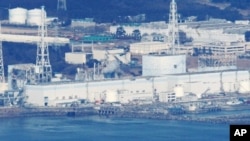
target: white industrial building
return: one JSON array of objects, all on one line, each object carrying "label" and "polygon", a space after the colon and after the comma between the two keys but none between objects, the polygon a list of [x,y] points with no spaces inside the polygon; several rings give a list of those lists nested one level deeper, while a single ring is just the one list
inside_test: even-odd
[{"label": "white industrial building", "polygon": [[149,68],[143,68],[144,77],[130,78],[114,79],[71,82],[61,82],[44,84],[30,85],[26,85],[24,88],[27,103],[39,106],[57,106],[74,102],[82,99],[87,100],[90,102],[96,102],[105,101],[109,103],[114,102],[128,103],[135,100],[150,101],[154,100],[155,95],[158,95],[161,102],[173,101],[190,94],[194,95],[198,98],[207,93],[212,94],[217,94],[221,92],[226,93],[250,93],[250,82],[249,84],[250,72],[247,70],[226,70],[202,72],[186,73],[185,55],[143,55],[144,62],[143,65]]},{"label": "white industrial building", "polygon": [[138,43],[134,43],[130,44],[130,52],[133,54],[145,54],[154,53],[163,52],[165,49],[165,51],[169,49],[169,45],[167,43],[161,42],[142,42]]},{"label": "white industrial building", "polygon": [[69,52],[65,53],[65,61],[70,64],[82,64],[87,62],[86,53],[82,52]]},{"label": "white industrial building", "polygon": [[72,19],[71,24],[70,26],[74,28],[75,27],[80,27],[84,28],[91,27],[95,27],[96,25],[96,23],[92,20],[94,19],[87,18],[83,20],[81,19]]},{"label": "white industrial building", "polygon": [[157,55],[144,55],[142,59],[142,75],[145,76],[160,76],[168,74],[172,74],[185,73],[186,71],[186,56],[184,55],[161,55],[155,54]]},{"label": "white industrial building", "polygon": [[[220,92],[231,93],[235,92],[246,93],[250,93],[250,87],[249,78],[250,76],[249,71],[243,71],[232,70],[230,71],[221,71],[197,73],[191,73],[175,74],[167,75],[159,77],[146,77],[133,79],[111,80],[103,80],[87,82],[77,82],[57,83],[38,85],[26,85],[24,90],[27,99],[27,103],[32,104],[38,106],[56,106],[59,104],[69,103],[81,99],[86,99],[91,102],[105,100],[104,96],[108,97],[109,101],[119,101],[122,103],[127,103],[134,100],[153,100],[154,93],[167,93],[165,94],[178,93],[172,98],[179,97],[184,93],[186,94],[191,93],[195,94],[198,98],[204,93],[217,94]],[[108,95],[107,91],[111,91],[111,97]],[[179,86],[179,90],[175,90],[177,85]],[[166,101],[163,98],[162,101]]]},{"label": "white industrial building", "polygon": [[240,55],[245,53],[246,51],[246,44],[243,42],[214,42],[212,43],[206,43],[200,46],[200,48],[205,48],[207,50],[211,49],[211,51],[215,54],[221,54],[225,55],[234,54]]}]

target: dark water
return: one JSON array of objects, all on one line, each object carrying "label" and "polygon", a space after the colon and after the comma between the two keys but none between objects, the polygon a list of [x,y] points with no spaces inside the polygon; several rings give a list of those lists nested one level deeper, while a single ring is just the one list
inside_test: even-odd
[{"label": "dark water", "polygon": [[71,118],[65,117],[43,118],[20,118],[0,119],[0,141],[229,141],[229,125],[223,124],[216,124],[178,121],[156,120],[134,119],[110,119],[95,117],[85,117]]}]

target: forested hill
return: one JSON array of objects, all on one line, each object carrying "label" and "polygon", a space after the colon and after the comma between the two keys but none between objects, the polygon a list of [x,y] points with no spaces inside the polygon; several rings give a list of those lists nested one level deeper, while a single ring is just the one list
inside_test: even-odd
[{"label": "forested hill", "polygon": [[[98,22],[110,22],[119,20],[118,17],[132,16],[140,14],[146,14],[146,21],[168,20],[169,4],[171,0],[67,0],[67,9],[71,18],[84,18],[88,17],[93,18]],[[237,7],[241,8],[245,8],[250,5],[248,0],[211,0],[209,2],[220,3],[232,3],[231,6],[222,10],[217,7],[200,3],[199,1],[208,1],[210,0],[176,0],[178,7],[178,13],[180,13],[182,17],[194,16],[198,16],[198,19],[202,20],[207,17],[220,18],[224,18],[230,20],[234,20],[238,19],[247,18],[246,15],[244,18],[236,9]],[[44,5],[46,9],[49,16],[56,16],[57,0],[0,0],[1,15],[6,18],[6,14],[2,14],[9,8],[22,7],[29,9],[38,8],[42,5]]]}]

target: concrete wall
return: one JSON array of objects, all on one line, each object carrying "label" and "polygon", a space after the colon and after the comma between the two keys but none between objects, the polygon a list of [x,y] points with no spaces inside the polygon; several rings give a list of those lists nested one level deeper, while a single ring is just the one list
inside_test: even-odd
[{"label": "concrete wall", "polygon": [[44,97],[48,97],[49,102],[49,106],[54,106],[58,103],[68,102],[73,101],[79,99],[87,99],[92,102],[103,100],[105,92],[108,90],[117,91],[119,99],[124,103],[126,103],[134,99],[152,99],[154,91],[157,93],[172,93],[177,85],[183,87],[184,93],[194,93],[199,97],[205,92],[215,94],[221,92],[222,89],[225,92],[235,92],[239,90],[241,82],[246,82],[241,90],[245,92],[250,89],[248,85],[249,79],[249,71],[225,71],[223,72],[192,73],[178,74],[171,75],[167,75],[160,77],[148,77],[132,79],[116,80],[106,80],[100,81],[82,82],[74,83],[70,82],[66,83],[59,83],[47,85],[26,85],[25,89],[25,93],[28,97],[27,102],[35,105],[44,106]]}]

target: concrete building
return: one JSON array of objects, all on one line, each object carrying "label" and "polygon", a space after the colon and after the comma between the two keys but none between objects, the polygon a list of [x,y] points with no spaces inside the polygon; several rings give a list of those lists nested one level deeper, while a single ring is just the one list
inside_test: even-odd
[{"label": "concrete building", "polygon": [[82,64],[87,62],[86,53],[82,52],[67,52],[69,53],[65,53],[65,61],[70,64]]},{"label": "concrete building", "polygon": [[72,19],[71,24],[70,26],[74,28],[77,27],[87,28],[88,27],[95,27],[96,25],[96,23],[92,20],[94,19],[88,18],[87,18],[83,20],[81,19]]},{"label": "concrete building", "polygon": [[[243,70],[232,70],[228,71],[216,71],[197,73],[191,73],[175,74],[167,75],[159,77],[145,77],[133,79],[111,80],[107,80],[84,82],[64,82],[48,84],[38,85],[25,85],[25,94],[27,98],[27,103],[39,106],[56,106],[62,104],[68,103],[82,99],[85,99],[91,102],[99,101],[102,100],[105,93],[107,90],[117,91],[118,99],[120,102],[127,103],[134,100],[138,99],[144,100],[146,99],[153,100],[154,94],[155,93],[159,94],[164,93],[169,94],[173,96],[172,100],[179,96],[185,95],[189,93],[195,94],[199,99],[204,93],[217,94],[221,92],[226,93],[233,93],[237,92],[246,93],[246,94],[250,92],[249,79],[250,76],[249,71]],[[177,91],[175,86],[181,86],[182,90]],[[170,93],[181,93],[182,94],[173,95]]]},{"label": "concrete building", "polygon": [[167,43],[161,42],[139,42],[141,43],[136,43],[130,44],[130,52],[133,54],[143,54],[141,55],[145,54],[154,53],[163,52],[169,49],[169,45]]},{"label": "concrete building", "polygon": [[144,55],[142,59],[142,75],[145,76],[160,76],[168,74],[172,74],[185,73],[186,71],[186,56],[184,55]]}]

